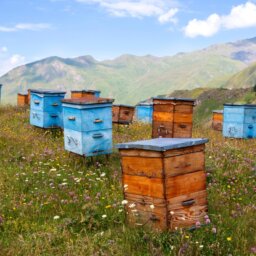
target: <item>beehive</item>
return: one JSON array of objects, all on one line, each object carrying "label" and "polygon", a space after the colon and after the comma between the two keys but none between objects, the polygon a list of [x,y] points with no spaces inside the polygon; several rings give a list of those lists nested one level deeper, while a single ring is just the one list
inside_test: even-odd
[{"label": "beehive", "polygon": [[94,156],[99,155],[108,154],[112,153],[112,104],[114,100],[111,99],[97,98],[90,100],[82,98],[80,99],[69,99],[63,100],[64,135],[65,147],[66,150],[80,155],[87,156]]},{"label": "beehive", "polygon": [[134,108],[133,106],[125,105],[113,105],[112,110],[112,121],[113,123],[124,124],[128,124],[132,123],[134,114]]},{"label": "beehive", "polygon": [[256,138],[256,105],[244,104],[224,104],[223,119],[223,137],[242,138]]},{"label": "beehive", "polygon": [[194,225],[196,221],[201,221],[207,211],[206,184],[205,161],[205,155],[204,150],[207,139],[188,139],[159,138],[155,139],[121,144],[116,145],[121,155],[122,177],[124,191],[124,199],[128,201],[125,207],[128,223],[138,225],[148,225],[159,230],[174,229],[177,227],[190,227]]},{"label": "beehive", "polygon": [[218,131],[222,131],[223,121],[223,110],[215,110],[211,113],[213,113],[212,116],[212,127],[213,129]]},{"label": "beehive", "polygon": [[71,92],[71,97],[72,99],[83,98],[90,100],[94,99],[95,98],[99,98],[101,92],[97,90],[74,90],[72,91]]},{"label": "beehive", "polygon": [[153,99],[153,117],[152,134],[152,138],[156,138],[160,137],[167,138],[191,138],[192,136],[193,112],[193,108],[195,100],[191,99],[175,98],[164,98],[158,97]]},{"label": "beehive", "polygon": [[153,107],[152,103],[140,103],[136,105],[136,111],[135,109],[136,115],[136,120],[142,122],[148,123],[152,123],[152,119]]},{"label": "beehive", "polygon": [[19,107],[23,107],[28,105],[28,94],[24,93],[18,93],[17,96],[17,104]]},{"label": "beehive", "polygon": [[30,116],[30,121],[31,125],[37,126],[43,128],[54,128],[63,127],[62,108],[61,100],[65,97],[65,92],[61,91],[51,90],[40,90],[42,89],[37,90],[31,89]]}]

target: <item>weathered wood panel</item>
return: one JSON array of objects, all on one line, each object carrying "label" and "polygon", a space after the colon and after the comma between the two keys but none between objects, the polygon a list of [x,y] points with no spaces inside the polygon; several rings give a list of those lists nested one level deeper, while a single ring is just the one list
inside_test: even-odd
[{"label": "weathered wood panel", "polygon": [[191,138],[192,136],[192,123],[174,123],[174,130],[173,137],[176,138]]},{"label": "weathered wood panel", "polygon": [[154,121],[163,122],[173,122],[174,118],[173,113],[171,112],[158,112],[154,111],[153,114],[153,119]]},{"label": "weathered wood panel", "polygon": [[167,198],[169,198],[176,197],[181,195],[188,194],[206,189],[206,175],[204,170],[200,171],[186,174],[172,177],[166,179],[166,194]]},{"label": "weathered wood panel", "polygon": [[166,122],[154,121],[154,124],[152,128],[152,132],[153,138],[161,137],[163,138],[168,137],[172,137],[173,131],[173,122]]},{"label": "weathered wood panel", "polygon": [[21,107],[29,105],[29,103],[28,94],[18,94],[17,97],[17,104],[20,108]]}]

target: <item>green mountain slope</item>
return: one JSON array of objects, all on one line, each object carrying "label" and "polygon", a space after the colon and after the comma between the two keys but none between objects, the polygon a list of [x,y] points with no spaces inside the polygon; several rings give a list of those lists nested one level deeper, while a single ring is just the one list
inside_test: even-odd
[{"label": "green mountain slope", "polygon": [[[189,53],[181,53],[174,56],[164,57],[123,55],[113,60],[98,61],[89,56],[84,56],[72,59],[70,58],[51,57],[16,68],[6,74],[0,78],[0,83],[4,84],[3,91],[3,102],[15,103],[17,92],[32,88],[64,89],[68,91],[72,89],[98,89],[102,91],[102,96],[115,98],[117,103],[134,104],[144,99],[155,95],[166,94],[178,89],[191,89],[208,86],[211,87],[223,87],[228,79],[239,71],[247,67],[250,62],[254,59],[256,62],[256,42],[251,39],[238,42],[214,46],[202,50]],[[247,52],[243,55],[241,52]]]},{"label": "green mountain slope", "polygon": [[243,88],[254,87],[252,86],[256,85],[256,63],[253,64],[241,71],[236,74],[229,79],[224,85],[224,87],[229,88]]}]

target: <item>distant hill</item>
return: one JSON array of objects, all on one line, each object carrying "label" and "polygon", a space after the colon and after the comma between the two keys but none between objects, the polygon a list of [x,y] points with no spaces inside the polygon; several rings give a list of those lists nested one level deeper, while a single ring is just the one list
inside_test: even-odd
[{"label": "distant hill", "polygon": [[115,98],[117,103],[135,104],[140,101],[155,95],[170,93],[178,89],[191,89],[208,86],[213,88],[220,87],[228,87],[226,84],[230,77],[247,67],[253,62],[256,62],[256,38],[230,43],[211,46],[202,50],[189,53],[180,53],[173,56],[164,57],[124,55],[112,60],[98,61],[89,55],[75,58],[69,58],[51,57],[21,66],[12,70],[0,78],[0,83],[4,84],[3,91],[3,102],[16,103],[16,93],[30,88],[38,88],[63,89],[68,91],[72,89],[97,89],[101,90],[103,96]]}]

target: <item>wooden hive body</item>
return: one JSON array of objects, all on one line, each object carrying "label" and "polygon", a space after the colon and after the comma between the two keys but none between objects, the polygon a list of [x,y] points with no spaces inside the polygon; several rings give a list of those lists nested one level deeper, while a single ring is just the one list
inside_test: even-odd
[{"label": "wooden hive body", "polygon": [[76,91],[71,91],[71,99],[83,98],[88,100],[92,100],[96,98],[99,98],[100,96],[100,91],[94,90],[74,90]]},{"label": "wooden hive body", "polygon": [[214,110],[212,116],[212,127],[213,129],[218,131],[222,131],[223,121],[223,111],[221,110]]},{"label": "wooden hive body", "polygon": [[134,108],[133,106],[123,105],[113,105],[112,110],[112,121],[113,123],[124,124],[128,124],[132,123],[134,114]]},{"label": "wooden hive body", "polygon": [[141,122],[148,123],[152,123],[152,120],[153,106],[151,103],[142,103],[137,105],[136,104],[135,117],[136,115],[136,120]]},{"label": "wooden hive body", "polygon": [[256,105],[243,104],[224,104],[223,119],[223,137],[242,138],[256,138]]},{"label": "wooden hive body", "polygon": [[18,93],[17,96],[17,104],[19,107],[23,107],[29,105],[29,103],[28,94],[20,93]]},{"label": "wooden hive body", "polygon": [[87,156],[94,156],[99,155],[108,154],[112,153],[112,104],[113,100],[109,99],[105,99],[99,98],[88,101],[87,99],[82,98],[80,99],[73,99],[63,100],[64,138],[65,145],[65,149],[69,151],[80,155]]},{"label": "wooden hive body", "polygon": [[193,112],[194,100],[190,99],[166,98],[153,98],[153,117],[152,138],[156,138],[160,137],[165,138],[192,138]]},{"label": "wooden hive body", "polygon": [[198,139],[190,139],[186,147],[186,142],[184,139],[154,139],[152,144],[164,142],[160,140],[175,140],[179,144],[180,142],[185,143],[181,148],[173,148],[160,151],[141,147],[141,148],[136,147],[140,144],[145,146],[144,142],[137,142],[137,146],[133,148],[126,144],[121,144],[117,145],[121,156],[122,176],[124,191],[124,197],[128,202],[125,206],[128,222],[137,225],[149,225],[157,229],[164,230],[169,229],[173,230],[177,227],[190,227],[195,225],[196,221],[201,221],[207,212],[205,161],[204,152],[205,147],[204,143],[208,140]]},{"label": "wooden hive body", "polygon": [[45,128],[56,128],[63,127],[62,109],[62,105],[61,101],[65,96],[65,92],[61,91],[49,90],[34,90],[34,89],[29,92],[31,92],[30,111],[30,124],[38,127]]}]

